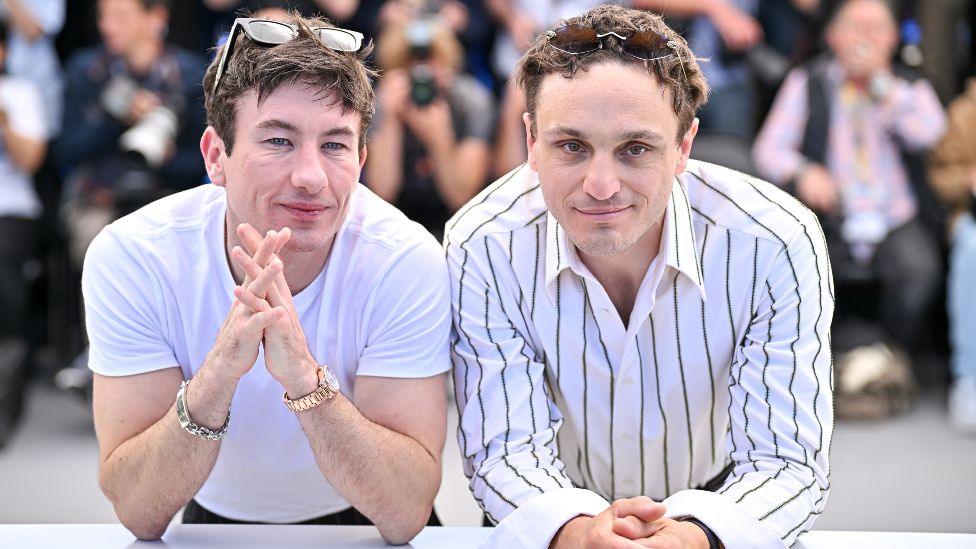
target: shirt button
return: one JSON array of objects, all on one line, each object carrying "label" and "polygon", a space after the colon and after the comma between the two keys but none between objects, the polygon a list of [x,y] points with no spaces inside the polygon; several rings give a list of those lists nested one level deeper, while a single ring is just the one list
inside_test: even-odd
[{"label": "shirt button", "polygon": [[623,385],[627,387],[631,387],[634,383],[634,379],[629,377],[623,379]]},{"label": "shirt button", "polygon": [[605,308],[601,310],[601,314],[604,320],[609,320],[611,315],[610,310],[606,308]]}]

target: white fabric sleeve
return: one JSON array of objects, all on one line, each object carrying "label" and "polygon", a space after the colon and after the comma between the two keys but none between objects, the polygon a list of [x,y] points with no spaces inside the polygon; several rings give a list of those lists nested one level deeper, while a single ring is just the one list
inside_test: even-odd
[{"label": "white fabric sleeve", "polygon": [[454,366],[454,383],[460,420],[458,441],[472,494],[490,520],[499,525],[486,542],[487,547],[547,548],[556,531],[568,520],[579,515],[596,515],[610,504],[594,493],[574,487],[558,457],[556,436],[563,420],[549,393],[545,377],[545,364],[535,357],[542,355],[532,349],[528,326],[520,311],[519,289],[505,247],[487,237],[461,244],[447,243],[455,330],[451,355]]},{"label": "white fabric sleeve", "polygon": [[449,345],[450,331],[450,301],[447,270],[442,251],[431,236],[416,240],[394,258],[372,291],[364,317],[365,347],[358,363],[357,375],[403,378],[422,378],[444,373],[450,369]]},{"label": "white fabric sleeve", "polygon": [[64,25],[65,19],[66,0],[32,0],[25,4],[31,12],[44,33],[52,39],[60,32]]},{"label": "white fabric sleeve", "polygon": [[717,493],[692,490],[678,492],[665,501],[670,517],[693,516],[712,529],[728,549],[777,549],[791,546],[799,535],[808,530],[824,508],[829,491],[828,453],[833,423],[829,335],[833,306],[831,275],[822,233],[811,212],[795,210],[804,226],[786,242],[756,292],[756,307],[742,347],[738,350],[731,369],[730,392],[730,458],[736,467]]},{"label": "white fabric sleeve", "polygon": [[13,81],[8,81],[4,89],[4,93],[10,93],[11,97],[3,99],[4,109],[9,120],[11,129],[14,133],[22,138],[43,142],[47,140],[48,134],[43,100],[39,90],[34,83],[26,80],[18,79]]},{"label": "white fabric sleeve", "polygon": [[135,247],[124,243],[113,233],[110,226],[102,231],[93,241],[85,258],[82,279],[86,326],[90,344],[88,366],[93,372],[108,376],[133,375],[178,366],[178,362],[165,334],[164,310],[162,294],[156,277],[143,261]]}]

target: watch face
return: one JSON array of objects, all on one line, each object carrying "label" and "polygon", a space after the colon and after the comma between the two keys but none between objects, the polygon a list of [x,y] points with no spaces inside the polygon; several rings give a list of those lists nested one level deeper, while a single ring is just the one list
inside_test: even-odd
[{"label": "watch face", "polygon": [[339,383],[337,378],[334,373],[331,369],[326,367],[322,367],[323,373],[323,379],[327,386],[333,391],[338,392],[339,390]]}]

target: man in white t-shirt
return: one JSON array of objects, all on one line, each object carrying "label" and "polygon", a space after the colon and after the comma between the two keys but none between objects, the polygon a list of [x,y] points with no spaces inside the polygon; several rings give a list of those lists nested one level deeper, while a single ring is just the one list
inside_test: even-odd
[{"label": "man in white t-shirt", "polygon": [[209,126],[200,141],[211,184],[169,196],[109,225],[93,242],[86,258],[83,282],[94,384],[94,415],[100,447],[99,481],[122,523],[140,539],[158,539],[181,507],[184,522],[376,524],[386,541],[405,544],[428,522],[441,474],[440,457],[446,430],[444,373],[449,369],[449,286],[441,249],[423,229],[357,183],[365,158],[364,136],[375,107],[361,36],[317,20],[297,19],[288,24],[240,18],[203,79]]},{"label": "man in white t-shirt", "polygon": [[[0,73],[0,308],[3,312],[0,316],[0,447],[11,432],[22,408],[26,377],[24,373],[27,346],[23,329],[29,309],[29,283],[24,274],[24,265],[35,252],[37,227],[36,220],[42,208],[34,188],[32,176],[44,159],[47,135],[44,107],[39,90],[29,80]],[[0,68],[4,67],[7,55],[8,27],[0,20]]]}]

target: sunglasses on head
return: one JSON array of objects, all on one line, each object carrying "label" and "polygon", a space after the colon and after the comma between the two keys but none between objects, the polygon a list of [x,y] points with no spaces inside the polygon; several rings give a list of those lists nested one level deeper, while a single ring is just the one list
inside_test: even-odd
[{"label": "sunglasses on head", "polygon": [[[251,18],[237,18],[234,22],[225,45],[217,70],[212,92],[216,93],[219,84],[231,55],[236,39],[240,32],[244,32],[252,41],[265,46],[275,46],[288,42],[298,36],[298,25],[271,20]],[[344,52],[359,52],[364,46],[364,35],[358,32],[334,27],[315,27],[311,29],[313,34],[323,45],[332,50]]]},{"label": "sunglasses on head", "polygon": [[617,40],[623,53],[640,60],[655,60],[677,54],[677,44],[665,36],[650,30],[627,31],[598,33],[595,29],[577,24],[566,24],[547,32],[547,38],[548,44],[557,50],[570,55],[584,55],[605,48],[604,43],[607,36],[614,36]]}]

